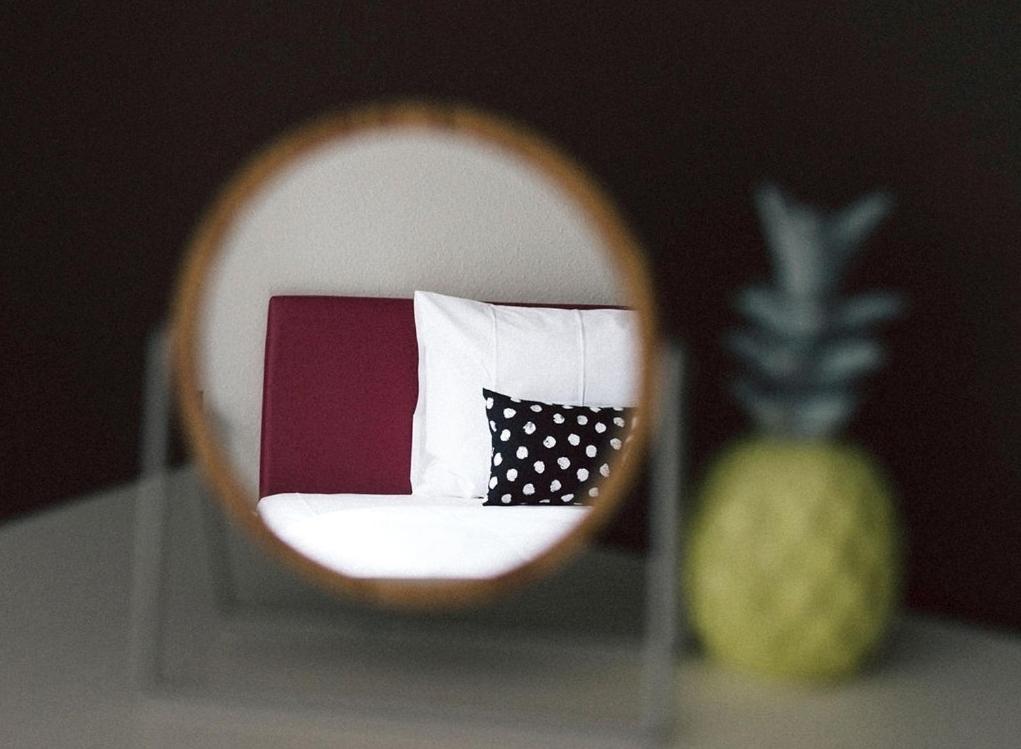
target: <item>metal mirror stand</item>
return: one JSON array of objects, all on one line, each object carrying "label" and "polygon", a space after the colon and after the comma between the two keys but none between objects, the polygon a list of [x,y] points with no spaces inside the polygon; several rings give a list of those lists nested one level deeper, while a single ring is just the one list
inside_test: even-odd
[{"label": "metal mirror stand", "polygon": [[[237,682],[233,702],[265,704],[265,694],[247,700],[245,686],[272,680],[259,674],[259,652],[272,652],[279,662],[280,649],[249,652],[245,657],[247,672],[233,677],[221,664],[216,672],[221,684],[205,688],[193,679],[175,683],[173,661],[213,662],[208,653],[181,654],[181,641],[186,652],[208,628],[232,628],[237,632],[251,631],[253,615],[238,604],[233,589],[226,537],[230,530],[210,498],[200,496],[198,516],[205,557],[196,567],[210,593],[200,604],[188,603],[183,608],[205,608],[205,618],[181,639],[176,650],[169,645],[175,607],[181,608],[180,585],[168,582],[181,562],[195,555],[195,533],[175,540],[173,514],[180,511],[180,496],[172,497],[175,472],[169,471],[168,454],[171,417],[171,395],[167,336],[162,328],[152,335],[148,344],[141,452],[142,471],[136,508],[131,598],[131,663],[141,699],[179,699],[183,696],[201,704],[229,702],[224,683]],[[637,719],[626,726],[574,725],[572,735],[621,730],[631,745],[664,746],[673,735],[678,704],[676,669],[681,622],[678,591],[678,544],[683,470],[683,355],[678,343],[664,344],[659,392],[660,401],[652,440],[649,548],[644,559],[644,622],[640,622],[640,646],[628,649],[625,659],[638,672]],[[379,652],[383,671],[404,676],[418,648],[436,669],[435,644],[459,637],[456,629],[442,629],[438,636],[419,636],[432,622],[405,618],[399,627],[387,627],[386,612],[361,611],[368,621],[341,634],[356,641],[357,652]],[[283,706],[302,715],[352,704],[345,694],[334,694],[335,700],[325,704],[321,696],[305,698],[290,691]],[[452,705],[448,714],[434,703],[416,712],[433,720],[486,720],[490,717],[469,705]],[[604,642],[575,630],[564,648],[581,648],[573,663],[595,664]],[[485,653],[514,641],[519,633],[508,628],[508,637],[466,636],[460,653]],[[611,704],[624,688],[608,673],[596,669],[587,677],[586,688],[600,692]],[[513,657],[486,667],[495,693],[506,687],[506,674],[500,673],[501,663],[513,667],[529,646],[518,643]],[[550,727],[563,734],[572,714],[550,721],[526,721],[540,731]],[[325,632],[297,625],[293,632],[303,643]],[[464,662],[449,665],[450,679],[463,678]],[[589,606],[589,610],[614,609],[615,599]],[[273,614],[275,627],[288,618],[287,610]],[[543,664],[551,649],[535,654],[534,663]],[[480,690],[476,681],[464,686],[473,695]],[[346,676],[330,689],[343,693]],[[542,682],[556,684],[559,677],[547,673]],[[403,652],[391,655],[396,641],[403,642]],[[292,672],[306,667],[300,662],[289,665]],[[374,711],[374,706],[362,702],[359,709]],[[187,546],[188,553],[175,552],[175,546]],[[303,681],[316,682],[311,674]]]}]

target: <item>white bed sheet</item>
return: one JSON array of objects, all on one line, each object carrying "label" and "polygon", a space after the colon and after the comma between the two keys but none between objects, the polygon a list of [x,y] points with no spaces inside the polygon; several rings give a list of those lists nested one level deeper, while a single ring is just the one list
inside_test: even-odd
[{"label": "white bed sheet", "polygon": [[537,506],[483,507],[481,499],[409,495],[325,494],[286,493],[267,496],[259,501],[258,512],[267,525],[280,539],[310,559],[349,576],[369,578],[487,578],[506,572],[536,557],[581,522],[589,508],[582,506]]}]

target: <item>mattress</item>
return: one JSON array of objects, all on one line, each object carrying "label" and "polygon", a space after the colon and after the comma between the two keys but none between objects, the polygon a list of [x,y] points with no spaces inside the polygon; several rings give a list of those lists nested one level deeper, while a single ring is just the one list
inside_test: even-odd
[{"label": "mattress", "polygon": [[487,578],[507,572],[535,558],[580,523],[590,508],[582,506],[536,506],[482,507],[482,499],[401,495],[284,493],[263,497],[257,507],[264,522],[280,539],[305,556],[325,566],[352,577],[440,579],[445,578]]}]

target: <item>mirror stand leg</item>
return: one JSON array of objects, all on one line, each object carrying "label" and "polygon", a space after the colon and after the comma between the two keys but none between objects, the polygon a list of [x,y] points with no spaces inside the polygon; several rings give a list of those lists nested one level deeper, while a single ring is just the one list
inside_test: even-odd
[{"label": "mirror stand leg", "polygon": [[679,639],[680,618],[678,588],[678,541],[684,470],[684,448],[682,430],[682,416],[684,412],[683,352],[676,342],[668,341],[664,346],[660,377],[658,416],[651,452],[651,483],[648,558],[646,564],[646,605],[641,699],[643,732],[648,746],[663,746],[669,742],[675,730],[678,694],[676,680],[676,644]]},{"label": "mirror stand leg", "polygon": [[203,528],[210,565],[209,570],[210,583],[213,589],[214,599],[218,614],[222,617],[227,617],[237,610],[238,602],[228,542],[228,521],[221,506],[216,501],[208,500],[201,503]]},{"label": "mirror stand leg", "polygon": [[164,601],[165,550],[167,529],[167,459],[169,438],[170,396],[168,343],[165,330],[161,327],[151,333],[147,342],[141,446],[141,473],[135,505],[130,610],[129,658],[132,675],[137,687],[144,693],[151,692],[159,685],[162,655],[161,651]]}]

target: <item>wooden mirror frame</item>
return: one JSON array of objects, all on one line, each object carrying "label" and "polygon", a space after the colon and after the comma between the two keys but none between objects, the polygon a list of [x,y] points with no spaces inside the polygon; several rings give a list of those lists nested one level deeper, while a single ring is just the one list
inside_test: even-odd
[{"label": "wooden mirror frame", "polygon": [[[209,483],[236,522],[279,559],[325,589],[389,607],[420,610],[453,608],[486,601],[546,576],[580,550],[588,539],[611,518],[632,482],[646,450],[655,403],[654,388],[658,357],[657,319],[652,282],[642,248],[607,194],[583,168],[541,137],[522,126],[467,106],[405,102],[362,107],[351,112],[328,115],[292,131],[257,154],[230,180],[201,221],[187,247],[173,303],[171,327],[172,362],[178,400],[187,441]],[[520,160],[551,183],[588,220],[610,252],[614,270],[639,318],[641,348],[638,409],[642,416],[635,431],[630,459],[620,464],[602,486],[600,498],[577,526],[531,561],[495,577],[483,579],[374,579],[349,577],[304,556],[273,534],[254,509],[259,497],[238,478],[202,404],[198,344],[204,297],[212,270],[224,242],[242,209],[266,184],[301,157],[330,144],[367,131],[380,129],[452,132],[482,142]]]}]

